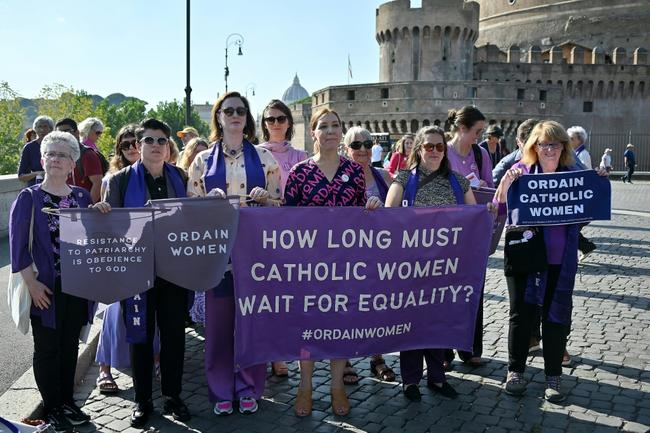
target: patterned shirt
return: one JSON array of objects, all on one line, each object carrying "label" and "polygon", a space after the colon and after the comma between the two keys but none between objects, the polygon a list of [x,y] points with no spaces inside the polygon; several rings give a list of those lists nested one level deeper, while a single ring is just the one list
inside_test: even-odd
[{"label": "patterned shirt", "polygon": [[[51,238],[55,269],[55,277],[61,277],[60,249],[60,243],[59,216],[54,214],[46,213],[49,232]],[[65,197],[61,197],[50,193],[42,189],[43,193],[43,208],[51,209],[70,208],[76,208],[80,206],[72,192]]]},{"label": "patterned shirt", "polygon": [[[432,206],[456,205],[457,201],[448,178],[444,176],[437,175],[434,179],[417,190],[414,206],[419,207]],[[401,170],[398,174],[394,181],[405,189],[411,172],[410,170]],[[453,172],[457,179],[463,192],[466,193],[469,189],[469,181],[457,172]],[[424,168],[418,167],[418,173],[420,181],[432,173]]]},{"label": "patterned shirt", "polygon": [[286,206],[365,206],[366,202],[365,178],[363,166],[339,156],[339,166],[333,179],[329,181],[325,175],[311,158],[295,166],[289,174],[284,196]]},{"label": "patterned shirt", "polygon": [[[241,151],[233,156],[224,151],[226,170],[226,195],[238,195],[242,197],[247,195],[245,162],[244,153]],[[266,181],[266,185],[265,189],[269,192],[271,200],[279,200],[281,195],[280,184],[280,168],[270,151],[262,148],[256,148],[260,160],[265,174]],[[188,196],[206,196],[204,181],[204,176],[207,168],[206,163],[213,149],[208,149],[198,154],[189,168],[188,173],[189,178],[187,188]],[[245,199],[242,198],[242,205],[245,205]]]}]

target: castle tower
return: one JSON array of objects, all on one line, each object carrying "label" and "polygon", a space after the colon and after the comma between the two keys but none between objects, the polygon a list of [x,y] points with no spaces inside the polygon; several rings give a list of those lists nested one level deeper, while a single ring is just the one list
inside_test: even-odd
[{"label": "castle tower", "polygon": [[380,48],[380,82],[430,81],[437,80],[466,80],[472,77],[474,43],[478,39],[479,5],[476,1],[454,0],[422,0],[421,7],[411,7],[410,0],[395,0],[379,6],[376,11],[376,38]]}]

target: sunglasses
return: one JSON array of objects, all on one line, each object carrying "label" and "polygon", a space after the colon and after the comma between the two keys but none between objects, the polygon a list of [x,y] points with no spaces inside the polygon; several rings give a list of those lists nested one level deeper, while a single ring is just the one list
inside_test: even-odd
[{"label": "sunglasses", "polygon": [[562,144],[560,143],[555,142],[553,143],[537,143],[537,146],[542,149],[558,149],[562,147]]},{"label": "sunglasses", "polygon": [[152,144],[156,143],[161,146],[162,146],[166,145],[169,141],[170,140],[166,137],[157,137],[145,136],[139,141],[143,142],[148,145],[152,145]]},{"label": "sunglasses", "polygon": [[132,147],[136,148],[136,142],[135,138],[130,140],[125,140],[119,143],[119,148],[122,150],[127,150],[131,148]]},{"label": "sunglasses", "polygon": [[76,131],[75,130],[71,128],[58,128],[57,130],[60,132],[64,132],[72,134]]},{"label": "sunglasses", "polygon": [[349,144],[349,147],[354,150],[360,150],[362,146],[366,149],[368,149],[368,150],[372,148],[374,144],[372,140],[367,140],[365,141],[354,141]]},{"label": "sunglasses", "polygon": [[248,110],[244,107],[237,107],[235,108],[229,107],[224,109],[220,110],[222,112],[228,117],[232,117],[235,113],[239,116],[245,116]]},{"label": "sunglasses", "polygon": [[270,124],[275,124],[276,122],[280,124],[284,124],[287,120],[289,118],[285,115],[275,117],[271,116],[267,117],[264,118],[264,121]]},{"label": "sunglasses", "polygon": [[434,150],[434,149],[438,151],[439,152],[443,153],[445,149],[445,144],[441,143],[431,144],[433,143],[425,143],[421,146],[428,152],[430,152]]},{"label": "sunglasses", "polygon": [[104,132],[102,131],[95,131],[96,135],[98,135],[98,136],[102,134]]}]

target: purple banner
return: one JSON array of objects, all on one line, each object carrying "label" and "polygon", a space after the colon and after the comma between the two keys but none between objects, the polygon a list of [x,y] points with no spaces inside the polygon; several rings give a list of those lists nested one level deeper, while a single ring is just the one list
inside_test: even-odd
[{"label": "purple banner", "polygon": [[109,304],[143,292],[152,287],[154,279],[153,238],[153,218],[151,209],[142,209],[117,208],[105,215],[93,209],[72,208],[74,209],[60,209],[60,249],[62,288],[63,292],[80,297]]},{"label": "purple banner", "polygon": [[205,291],[217,286],[223,277],[235,239],[237,229],[239,196],[236,200],[236,205],[231,204],[229,200],[212,197],[191,198],[156,200],[151,201],[151,206],[158,210],[155,214],[155,271],[157,276],[187,289],[197,291]]},{"label": "purple banner", "polygon": [[239,229],[233,255],[236,320],[235,357],[237,366],[244,367],[275,360],[347,358],[419,348],[454,348],[469,350],[472,344],[475,317],[485,272],[492,229],[492,219],[484,205],[434,208],[387,208],[370,211],[359,208],[248,208],[240,210]]}]

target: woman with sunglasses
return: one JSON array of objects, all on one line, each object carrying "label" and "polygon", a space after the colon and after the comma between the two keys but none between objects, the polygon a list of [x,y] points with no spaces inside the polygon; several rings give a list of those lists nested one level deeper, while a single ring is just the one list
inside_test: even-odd
[{"label": "woman with sunglasses", "polygon": [[[250,139],[255,136],[255,122],[250,111],[248,100],[237,92],[228,92],[219,98],[213,107],[210,139],[214,141],[212,148],[197,155],[189,170],[188,192],[190,196],[224,195],[240,195],[242,205],[272,206],[280,204],[280,169],[271,152],[263,148],[257,148],[250,143]],[[230,415],[233,411],[233,401],[239,400],[239,412],[245,414],[255,413],[259,407],[257,401],[262,395],[267,370],[264,364],[235,371],[234,356],[234,319],[235,307],[232,272],[228,270],[219,286],[205,293],[205,366],[210,400],[214,405],[213,410],[216,415]]]},{"label": "woman with sunglasses", "polygon": [[[338,149],[342,136],[342,123],[337,113],[327,108],[321,108],[312,115],[310,123],[315,152],[314,156],[293,167],[289,174],[284,194],[285,206],[364,206],[368,209],[375,209],[382,205],[378,197],[366,198],[364,169],[360,165],[339,155]],[[331,367],[331,398],[332,410],[336,415],[343,416],[349,414],[350,406],[345,390],[343,378],[346,365],[346,359],[332,359],[330,363]],[[312,380],[314,361],[300,361],[300,370],[301,378],[294,408],[296,415],[301,417],[308,416],[312,410]]]},{"label": "woman with sunglasses", "polygon": [[[343,140],[347,150],[348,157],[363,167],[366,184],[366,193],[367,197],[378,197],[383,203],[386,199],[388,190],[388,186],[393,181],[386,170],[372,166],[371,162],[372,150],[374,144],[371,135],[369,131],[359,126],[355,126],[348,129]],[[374,376],[383,381],[391,382],[395,380],[395,373],[386,363],[382,355],[371,355],[370,366],[370,370]],[[346,384],[350,384],[351,380],[346,378],[357,378],[353,383],[358,383],[358,377],[351,365],[347,365],[344,375],[344,380]]]},{"label": "woman with sunglasses", "polygon": [[[447,146],[443,129],[436,126],[427,126],[420,129],[415,136],[413,150],[408,161],[409,170],[400,171],[389,189],[386,203],[386,207],[415,206],[441,206],[459,204],[477,204],[467,179],[452,170],[449,163]],[[435,392],[452,399],[457,397],[457,392],[447,383],[443,366],[444,356],[444,349],[420,349],[400,352],[400,364],[404,394],[409,400],[420,401],[421,395],[418,385],[423,375],[423,358],[427,364],[427,386]]]},{"label": "woman with sunglasses", "polygon": [[409,134],[405,134],[395,145],[395,152],[391,156],[388,168],[388,171],[393,179],[396,177],[399,170],[403,170],[407,168],[408,164],[407,162],[412,150],[413,144],[413,135]]}]

